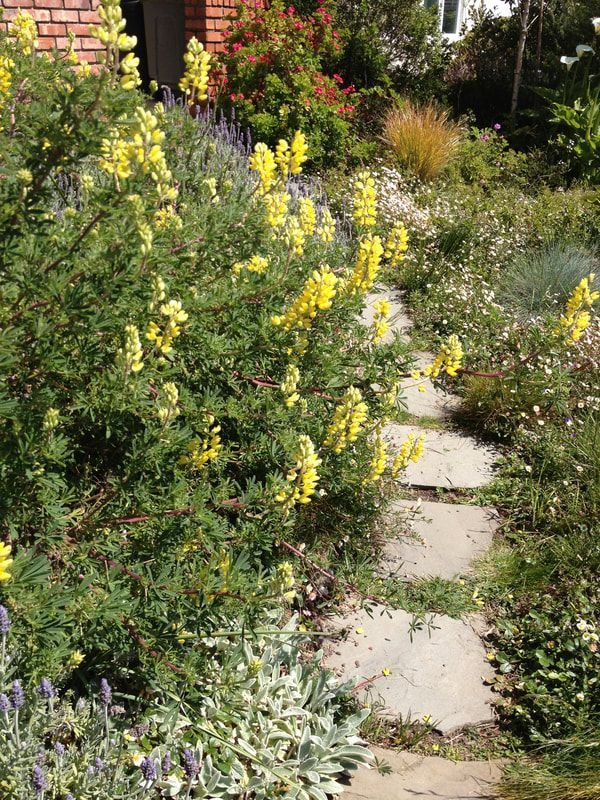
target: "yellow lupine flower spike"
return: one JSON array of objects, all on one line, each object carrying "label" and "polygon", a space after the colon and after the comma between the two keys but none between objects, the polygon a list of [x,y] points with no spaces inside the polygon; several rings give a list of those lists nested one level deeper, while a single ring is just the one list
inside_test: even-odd
[{"label": "yellow lupine flower spike", "polygon": [[[423,376],[434,379],[439,377],[440,373],[444,372],[452,377],[456,377],[461,366],[464,355],[461,343],[455,334],[449,336],[445,344],[442,345],[433,363],[423,370]],[[416,378],[420,377],[420,373],[416,370],[413,374]]]},{"label": "yellow lupine flower spike", "polygon": [[37,48],[38,42],[38,34],[37,25],[33,17],[27,12],[20,9],[12,21],[9,28],[9,34],[15,37],[22,51],[26,55],[30,55]]},{"label": "yellow lupine flower spike", "polygon": [[327,447],[331,447],[335,453],[340,453],[349,442],[355,442],[368,417],[368,408],[359,390],[351,386],[345,393],[343,398],[335,410],[333,419],[328,429],[326,438],[323,444]]},{"label": "yellow lupine flower spike", "polygon": [[400,223],[393,227],[386,241],[384,257],[389,260],[389,266],[393,268],[402,262],[405,258],[406,252],[408,248],[408,235],[405,227]]},{"label": "yellow lupine flower spike", "polygon": [[374,178],[367,170],[358,173],[354,185],[353,214],[355,222],[360,226],[367,227],[375,226],[376,220],[376,194]]},{"label": "yellow lupine flower spike", "polygon": [[318,468],[322,462],[316,452],[314,445],[309,436],[301,435],[298,440],[298,446],[294,456],[296,460],[295,467],[287,472],[286,479],[289,485],[276,495],[276,502],[282,503],[285,514],[297,503],[302,504],[309,503],[319,481]]},{"label": "yellow lupine flower spike", "polygon": [[265,195],[269,192],[276,182],[276,164],[275,157],[272,151],[266,144],[260,142],[255,145],[253,153],[249,156],[249,162],[250,170],[258,173],[259,179],[259,193]]},{"label": "yellow lupine flower spike", "polygon": [[388,446],[382,437],[380,427],[376,431],[375,439],[373,443],[372,457],[370,463],[368,472],[363,481],[364,484],[378,481],[385,469],[387,461],[387,452]]},{"label": "yellow lupine flower spike", "polygon": [[284,379],[280,385],[280,389],[285,398],[284,402],[287,407],[290,408],[301,398],[297,391],[297,387],[300,380],[300,372],[297,366],[293,364],[289,364],[287,367]]},{"label": "yellow lupine flower spike", "polygon": [[373,236],[370,232],[367,236],[363,237],[359,243],[359,249],[356,264],[348,280],[346,288],[349,294],[366,293],[371,289],[376,279],[380,266],[383,253],[383,248],[381,240],[379,236]]},{"label": "yellow lupine flower spike", "polygon": [[410,462],[416,463],[422,457],[424,446],[424,434],[420,434],[417,438],[414,433],[410,433],[398,452],[392,465],[391,473],[393,480],[397,478],[401,472],[407,468]]},{"label": "yellow lupine flower spike", "polygon": [[180,90],[187,96],[188,102],[191,106],[197,102],[204,102],[208,96],[208,87],[211,64],[211,55],[196,38],[192,37],[188,43],[186,52],[183,57],[186,66],[186,70],[179,83]]},{"label": "yellow lupine flower spike", "polygon": [[582,336],[584,330],[588,327],[591,317],[590,310],[594,303],[600,296],[600,292],[596,291],[591,291],[591,286],[595,279],[595,273],[590,273],[587,277],[583,278],[578,285],[573,291],[566,305],[565,312],[560,319],[560,328],[572,342],[577,342]]},{"label": "yellow lupine flower spike", "polygon": [[286,332],[294,328],[307,330],[311,328],[314,319],[318,310],[325,310],[330,308],[336,292],[337,278],[328,266],[323,266],[320,271],[315,270],[306,282],[301,293],[283,315],[274,315],[271,319],[273,325],[282,327]]},{"label": "yellow lupine flower spike", "polygon": [[372,341],[374,345],[380,342],[390,328],[388,321],[391,309],[389,301],[382,299],[374,302],[374,316],[372,328]]},{"label": "yellow lupine flower spike", "polygon": [[0,582],[5,582],[11,579],[11,575],[8,570],[13,562],[13,558],[10,558],[11,550],[11,546],[7,544],[0,544]]}]

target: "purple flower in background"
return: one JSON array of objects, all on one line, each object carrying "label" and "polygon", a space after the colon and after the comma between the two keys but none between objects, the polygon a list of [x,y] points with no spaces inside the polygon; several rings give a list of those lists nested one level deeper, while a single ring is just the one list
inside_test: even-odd
[{"label": "purple flower in background", "polygon": [[11,625],[11,621],[6,608],[2,605],[0,605],[0,634],[6,635]]},{"label": "purple flower in background", "polygon": [[57,756],[60,758],[65,754],[65,746],[60,742],[56,742],[54,746],[54,750]]},{"label": "purple flower in background", "polygon": [[41,697],[48,700],[52,699],[55,695],[55,690],[50,680],[46,678],[42,678],[40,684],[38,688],[38,692]]},{"label": "purple flower in background", "polygon": [[98,773],[102,772],[105,766],[104,762],[103,761],[100,757],[96,757],[95,762],[95,771]]},{"label": "purple flower in background", "polygon": [[25,700],[24,693],[19,681],[15,680],[12,685],[12,692],[11,703],[12,707],[16,710],[20,708],[24,705]]},{"label": "purple flower in background", "polygon": [[9,710],[10,706],[9,700],[6,694],[2,693],[0,693],[0,712],[5,713]]},{"label": "purple flower in background", "polygon": [[500,123],[495,123],[493,127],[495,131],[500,131],[502,127]]},{"label": "purple flower in background", "polygon": [[484,134],[481,136],[481,140],[485,142],[489,141],[490,137],[490,135],[488,134]]},{"label": "purple flower in background", "polygon": [[42,794],[48,787],[48,784],[43,770],[38,764],[33,768],[32,781],[32,785],[35,791],[38,796]]},{"label": "purple flower in background", "polygon": [[157,776],[155,765],[153,760],[150,756],[146,756],[142,761],[140,765],[140,770],[144,779],[149,782],[152,782],[156,780]]},{"label": "purple flower in background", "polygon": [[99,695],[100,701],[104,707],[108,707],[110,703],[112,696],[112,690],[106,679],[102,678],[100,682],[100,686]]},{"label": "purple flower in background", "polygon": [[75,800],[75,799],[72,794],[69,793],[66,797],[65,800]]},{"label": "purple flower in background", "polygon": [[171,759],[171,755],[169,751],[167,751],[164,756],[162,760],[161,767],[162,774],[164,775],[169,773],[171,769],[172,763]]},{"label": "purple flower in background", "polygon": [[185,775],[190,781],[197,776],[199,771],[199,767],[198,763],[195,758],[193,752],[189,749],[185,749],[183,752],[183,767]]}]

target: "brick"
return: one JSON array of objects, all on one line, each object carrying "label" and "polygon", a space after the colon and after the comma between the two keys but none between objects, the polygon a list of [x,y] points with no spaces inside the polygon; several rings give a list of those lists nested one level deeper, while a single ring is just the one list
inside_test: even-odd
[{"label": "brick", "polygon": [[206,25],[206,21],[201,19],[192,19],[187,21],[186,29],[190,31],[201,31],[205,29]]},{"label": "brick", "polygon": [[93,11],[83,11],[83,10],[79,12],[79,16],[80,22],[84,23],[97,24],[99,23],[99,18],[97,12]]},{"label": "brick", "polygon": [[75,35],[78,39],[81,37],[89,37],[89,31],[88,26],[82,23],[75,23],[68,26],[68,30]]},{"label": "brick", "polygon": [[36,0],[36,8],[59,9],[64,9],[63,0]]},{"label": "brick", "polygon": [[67,23],[74,22],[79,22],[79,17],[78,12],[73,10],[60,10],[58,9],[52,13],[52,20],[55,22],[63,22]]},{"label": "brick", "polygon": [[33,0],[26,0],[26,2],[22,2],[21,0],[2,0],[2,6],[6,8],[17,8],[26,7],[30,8],[33,7]]},{"label": "brick", "polygon": [[87,9],[87,3],[82,2],[82,0],[64,0],[64,8],[67,9],[77,10],[80,11],[84,5]]},{"label": "brick", "polygon": [[67,32],[65,24],[41,24],[39,27],[39,36],[65,36]]},{"label": "brick", "polygon": [[79,48],[83,50],[97,50],[101,49],[98,40],[90,37],[88,38],[79,38],[77,43]]}]

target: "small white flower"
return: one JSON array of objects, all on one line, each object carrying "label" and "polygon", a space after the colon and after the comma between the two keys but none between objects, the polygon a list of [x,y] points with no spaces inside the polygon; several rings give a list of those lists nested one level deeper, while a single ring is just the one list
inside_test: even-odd
[{"label": "small white flower", "polygon": [[581,58],[584,54],[589,53],[593,55],[596,54],[594,50],[590,45],[581,44],[576,47],[576,53],[578,58]]},{"label": "small white flower", "polygon": [[595,18],[591,18],[591,22],[594,28],[595,33],[600,33],[600,17],[593,17]]},{"label": "small white flower", "polygon": [[577,700],[578,700],[581,702],[583,702],[585,698],[585,696],[583,692],[578,692],[576,695]]}]

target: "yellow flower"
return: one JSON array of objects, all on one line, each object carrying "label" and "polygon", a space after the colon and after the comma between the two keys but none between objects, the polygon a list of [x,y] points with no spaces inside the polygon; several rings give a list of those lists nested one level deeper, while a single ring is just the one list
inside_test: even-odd
[{"label": "yellow flower", "polygon": [[300,379],[300,372],[297,366],[293,364],[289,364],[287,367],[284,379],[280,385],[280,389],[284,396],[284,402],[287,407],[291,407],[301,398],[297,390],[297,386]]},{"label": "yellow flower", "polygon": [[375,439],[373,445],[372,457],[369,468],[369,471],[363,480],[364,484],[375,482],[380,478],[384,471],[387,461],[387,443],[382,439],[380,427],[376,431]]},{"label": "yellow flower", "polygon": [[272,192],[264,195],[263,200],[266,213],[266,219],[267,223],[275,232],[282,228],[286,222],[289,202],[290,198],[288,192]]},{"label": "yellow flower", "polygon": [[79,666],[83,662],[85,658],[85,654],[83,654],[80,650],[76,650],[71,653],[69,658],[68,665],[71,668],[75,668]]},{"label": "yellow flower", "polygon": [[13,19],[9,29],[9,33],[14,36],[25,55],[30,55],[36,48],[38,44],[37,33],[37,25],[33,17],[27,12],[20,9]]},{"label": "yellow flower", "polygon": [[340,453],[349,442],[355,442],[368,417],[368,408],[359,390],[354,387],[349,387],[340,403],[336,407],[333,419],[328,429],[324,443],[324,447],[331,447],[334,453]]},{"label": "yellow flower", "polygon": [[[424,369],[422,375],[433,379],[438,378],[442,371],[452,377],[456,377],[461,366],[464,354],[461,344],[457,336],[453,334],[449,336],[445,344],[441,347],[432,364],[428,366]],[[420,373],[416,370],[412,375],[416,376],[416,380],[420,378]]]},{"label": "yellow flower", "polygon": [[374,314],[372,340],[373,344],[376,344],[381,341],[389,329],[389,325],[387,321],[391,310],[391,306],[388,300],[382,299],[374,302]]},{"label": "yellow flower", "polygon": [[179,231],[183,226],[183,222],[181,218],[177,213],[173,205],[166,205],[157,210],[154,215],[154,224],[157,229],[166,229],[171,228]]},{"label": "yellow flower", "polygon": [[172,382],[165,382],[161,387],[161,393],[157,402],[157,415],[162,425],[165,427],[176,417],[181,413],[178,407],[179,395],[176,385]]},{"label": "yellow flower", "polygon": [[386,667],[385,666],[382,670],[382,674],[384,677],[388,677],[391,675],[391,671],[390,668]]},{"label": "yellow flower", "polygon": [[10,558],[11,550],[11,545],[4,544],[0,544],[0,582],[5,582],[11,579],[11,575],[8,569],[12,564],[14,559]]},{"label": "yellow flower", "polygon": [[347,282],[346,290],[351,294],[355,294],[358,292],[366,293],[371,289],[375,281],[380,267],[381,257],[383,253],[383,248],[380,237],[368,234],[359,241],[359,249],[356,264]]},{"label": "yellow flower", "polygon": [[251,170],[257,172],[259,176],[259,193],[263,195],[268,194],[275,183],[277,178],[275,157],[272,151],[266,144],[260,142],[255,145],[253,153],[249,156],[249,165]]},{"label": "yellow flower", "polygon": [[300,295],[294,300],[290,308],[282,315],[274,315],[271,322],[276,326],[282,326],[285,331],[289,331],[294,328],[307,330],[311,328],[314,319],[318,310],[325,310],[330,308],[336,292],[337,278],[328,266],[323,266],[319,271],[315,271],[307,280]]},{"label": "yellow flower", "polygon": [[0,108],[4,97],[9,92],[12,80],[12,73],[11,71],[14,66],[14,61],[6,56],[4,55],[0,55]]},{"label": "yellow flower", "polygon": [[211,64],[211,55],[196,38],[192,37],[188,43],[186,52],[183,57],[186,68],[185,72],[179,83],[179,88],[187,96],[189,105],[205,101],[208,96],[208,87]]},{"label": "yellow flower", "polygon": [[408,237],[406,229],[403,224],[396,224],[392,229],[387,239],[385,247],[385,258],[389,260],[389,267],[395,267],[403,261],[408,247]]},{"label": "yellow flower", "polygon": [[121,60],[120,65],[121,77],[120,81],[122,88],[129,91],[134,89],[141,85],[141,77],[138,70],[140,60],[134,53],[130,52]]},{"label": "yellow flower", "polygon": [[123,370],[126,381],[130,372],[137,373],[143,368],[143,356],[141,343],[138,330],[136,326],[130,324],[125,326],[125,341],[123,346],[117,350],[116,359],[115,359],[117,366]]},{"label": "yellow flower", "polygon": [[589,289],[595,280],[595,274],[590,272],[590,275],[582,279],[578,285],[573,291],[567,303],[564,314],[560,319],[560,328],[569,341],[576,342],[582,337],[584,330],[588,327],[591,317],[591,313],[586,309],[591,309],[594,303],[600,296],[600,292]]},{"label": "yellow flower", "polygon": [[269,265],[268,259],[257,255],[256,255],[244,262],[237,262],[233,265],[232,270],[234,274],[239,275],[243,269],[258,274],[263,274]]},{"label": "yellow flower", "polygon": [[297,131],[294,136],[291,143],[289,163],[289,170],[291,175],[297,175],[301,173],[303,164],[305,163],[308,157],[308,147],[306,138],[301,131]]},{"label": "yellow flower", "polygon": [[210,416],[208,421],[210,426],[206,437],[201,441],[197,439],[192,440],[188,446],[188,452],[179,459],[179,463],[183,465],[189,464],[196,469],[201,470],[211,461],[216,459],[222,448],[220,433],[221,429],[220,425],[213,425],[214,417]]},{"label": "yellow flower", "polygon": [[361,226],[368,227],[374,226],[376,222],[376,197],[375,184],[371,174],[367,171],[361,171],[356,177],[354,185],[354,219],[357,224]]},{"label": "yellow flower", "polygon": [[288,247],[290,253],[299,256],[303,254],[304,250],[305,232],[297,216],[289,216],[286,221],[284,239]]},{"label": "yellow flower", "polygon": [[323,208],[321,215],[321,219],[319,227],[317,229],[317,234],[324,243],[330,243],[333,241],[336,227],[334,218],[328,208]]},{"label": "yellow flower", "polygon": [[50,407],[46,412],[43,419],[42,424],[42,430],[46,432],[51,432],[58,427],[59,423],[59,412],[57,409]]},{"label": "yellow flower", "polygon": [[304,197],[299,199],[298,208],[298,219],[303,232],[308,236],[312,236],[315,232],[316,226],[316,212],[314,204],[311,198],[307,197]]},{"label": "yellow flower", "polygon": [[407,468],[410,462],[416,463],[421,457],[423,453],[424,443],[424,434],[420,434],[417,438],[414,433],[409,433],[407,438],[400,448],[394,460],[392,467],[392,478],[395,479],[399,476],[399,473]]},{"label": "yellow flower", "polygon": [[298,446],[294,456],[296,461],[295,467],[288,471],[286,478],[288,485],[276,495],[276,501],[282,503],[284,512],[287,516],[288,512],[296,503],[305,504],[309,503],[319,481],[318,468],[322,462],[316,453],[314,445],[308,435],[301,435],[298,440]]}]

